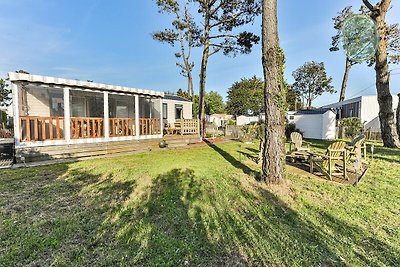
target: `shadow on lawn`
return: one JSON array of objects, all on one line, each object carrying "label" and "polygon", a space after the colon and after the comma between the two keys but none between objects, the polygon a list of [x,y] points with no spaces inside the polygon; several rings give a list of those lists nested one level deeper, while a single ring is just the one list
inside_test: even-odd
[{"label": "shadow on lawn", "polygon": [[[358,227],[339,220],[321,210],[310,207],[311,215],[319,218],[324,225],[320,226],[312,222],[303,214],[298,213],[264,187],[251,184],[243,186],[242,182],[231,177],[199,177],[190,169],[172,169],[153,178],[150,186],[141,189],[134,176],[123,180],[114,178],[115,173],[93,174],[94,170],[65,165],[28,169],[21,176],[7,178],[7,186],[0,185],[0,217],[5,218],[0,224],[0,245],[4,248],[0,257],[0,265],[7,266],[20,265],[68,265],[91,266],[95,265],[110,266],[256,266],[344,266],[344,260],[337,254],[351,253],[353,246],[363,248],[353,253],[358,261],[349,265],[390,265],[400,257],[397,249],[388,246]],[[230,158],[236,168],[243,168],[243,164]],[[216,151],[225,157],[228,153],[216,147]],[[217,184],[213,179],[227,179]],[[141,190],[143,194],[131,197]],[[125,168],[121,167],[120,172],[124,172]]]},{"label": "shadow on lawn", "polygon": [[[125,229],[119,240],[119,248],[133,243],[132,239],[136,238],[135,253],[129,257],[136,259],[131,264],[146,265],[178,266],[182,265],[197,266],[340,266],[348,264],[343,257],[338,256],[338,250],[347,255],[343,251],[352,251],[352,247],[359,246],[356,237],[368,235],[359,228],[348,224],[320,211],[315,211],[316,216],[320,215],[320,219],[328,228],[319,226],[302,216],[282,202],[276,195],[261,187],[255,187],[253,191],[244,189],[240,182],[233,180],[221,193],[212,182],[196,176],[193,170],[174,169],[159,176],[155,179],[150,192],[143,205],[121,212],[120,229]],[[366,264],[394,263],[399,254],[372,237],[367,237],[372,247],[362,246],[367,253],[361,254],[354,252],[359,261]],[[378,252],[389,257],[367,258],[366,255],[371,254],[377,256]],[[132,246],[128,246],[126,251],[132,251]],[[226,191],[235,193],[228,196]]]},{"label": "shadow on lawn", "polygon": [[[221,155],[226,160],[233,166],[241,170],[246,174],[256,178],[257,179],[259,179],[260,175],[260,173],[252,169],[238,160],[229,153],[218,146],[206,140],[205,139],[206,144]],[[247,154],[245,153],[239,150],[239,153],[243,154]]]},{"label": "shadow on lawn", "polygon": [[[374,155],[374,159],[377,159],[386,161],[390,163],[399,163],[400,165],[400,149],[395,149],[379,147],[375,147]],[[369,146],[367,150],[367,151],[371,151]]]}]

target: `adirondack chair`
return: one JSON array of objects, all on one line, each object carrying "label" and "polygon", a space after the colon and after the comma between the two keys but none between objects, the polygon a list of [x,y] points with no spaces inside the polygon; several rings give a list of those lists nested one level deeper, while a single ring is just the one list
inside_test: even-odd
[{"label": "adirondack chair", "polygon": [[346,148],[348,151],[348,160],[350,160],[356,156],[357,154],[358,153],[362,153],[361,154],[364,158],[366,161],[366,146],[365,142],[366,136],[363,134],[361,134],[354,138]]},{"label": "adirondack chair", "polygon": [[331,180],[333,175],[338,175],[342,176],[346,181],[348,178],[346,172],[346,164],[347,150],[345,149],[346,143],[342,141],[338,141],[331,144],[328,148],[325,154],[310,152],[309,162],[310,164],[310,172],[314,174],[314,168],[317,168],[320,172],[326,176]]},{"label": "adirondack chair", "polygon": [[361,179],[366,173],[368,169],[368,163],[366,160],[366,149],[365,140],[366,136],[362,134],[353,139],[350,144],[351,145],[346,146],[347,154],[346,158],[347,170],[349,172],[355,177],[355,183],[361,180]]},{"label": "adirondack chair", "polygon": [[[298,132],[292,132],[290,138],[291,136],[291,140],[289,144],[289,153],[293,152],[294,151],[302,151],[302,152],[306,151],[310,151],[309,144],[310,146],[310,143],[305,141],[303,141],[302,135]],[[306,147],[301,146],[305,143]]]}]

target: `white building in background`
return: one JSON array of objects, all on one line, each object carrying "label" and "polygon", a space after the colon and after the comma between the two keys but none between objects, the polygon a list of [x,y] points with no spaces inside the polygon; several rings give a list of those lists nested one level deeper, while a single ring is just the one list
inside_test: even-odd
[{"label": "white building in background", "polygon": [[[378,115],[379,113],[379,106],[376,94],[373,96],[362,96],[331,104],[323,106],[322,108],[330,108],[335,111],[337,115],[337,119],[347,118],[352,117],[356,117],[360,118],[363,123],[365,123],[365,129],[371,129],[379,131],[380,129],[380,123]],[[397,108],[398,102],[398,98],[396,95],[392,95],[393,99],[393,109],[395,113]]]},{"label": "white building in background", "polygon": [[223,114],[213,114],[209,116],[209,122],[214,124],[218,127],[222,127],[225,126],[226,123],[233,118],[233,115]]},{"label": "white building in background", "polygon": [[308,110],[290,111],[285,114],[287,118],[289,123],[294,123],[298,129],[303,132],[303,137],[313,139],[332,140],[336,138],[336,114],[332,110],[328,109],[319,109],[315,110]]},{"label": "white building in background", "polygon": [[163,100],[163,124],[167,123],[171,125],[173,125],[177,119],[192,119],[192,103],[191,101],[179,96],[173,95],[169,95],[165,94]]},{"label": "white building in background", "polygon": [[237,126],[241,126],[246,125],[251,123],[260,121],[260,119],[264,121],[265,121],[265,115],[263,114],[258,115],[260,116],[244,116],[246,115],[237,116],[236,120],[236,124]]}]

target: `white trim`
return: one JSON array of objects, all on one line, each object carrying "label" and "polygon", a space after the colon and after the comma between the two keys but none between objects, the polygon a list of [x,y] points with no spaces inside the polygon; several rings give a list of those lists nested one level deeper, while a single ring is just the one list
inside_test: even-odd
[{"label": "white trim", "polygon": [[139,126],[140,128],[139,117],[139,96],[137,95],[135,95],[135,132],[137,137],[141,136],[140,135],[140,131]]},{"label": "white trim", "polygon": [[161,98],[160,100],[159,98],[160,102],[160,121],[159,119],[160,123],[160,133],[163,134],[164,121],[163,116],[163,104],[164,104]]},{"label": "white trim", "polygon": [[67,142],[71,139],[70,136],[71,132],[70,123],[70,93],[68,88],[63,88],[64,98],[64,135],[65,139]]},{"label": "white trim", "polygon": [[16,143],[16,148],[20,148],[37,147],[47,146],[77,144],[85,144],[89,143],[91,144],[95,143],[99,143],[119,141],[129,141],[140,140],[155,139],[159,139],[163,138],[163,137],[160,133],[160,135],[135,136],[118,137],[102,138],[94,138],[76,139],[72,139],[68,142],[64,140],[49,140],[43,141],[25,142],[21,142],[17,145]]},{"label": "white trim", "polygon": [[12,83],[12,94],[13,102],[12,100],[13,105],[13,109],[14,132],[14,136],[15,144],[16,146],[20,144],[21,137],[20,134],[20,124],[19,105],[19,97],[18,86],[16,83]]},{"label": "white trim", "polygon": [[133,93],[145,95],[156,96],[164,97],[164,92],[158,91],[135,88],[125,87],[92,82],[76,80],[66,79],[46,76],[34,75],[22,73],[9,72],[8,75],[11,82],[16,81],[25,81],[35,83],[47,84],[52,85],[61,85],[65,86],[78,87],[90,89],[97,89],[103,91],[113,91],[120,92]]},{"label": "white trim", "polygon": [[104,92],[104,97],[103,95],[104,101],[103,99],[104,107],[104,135],[106,139],[109,138],[109,103],[109,97],[108,99],[109,94],[108,92]]}]

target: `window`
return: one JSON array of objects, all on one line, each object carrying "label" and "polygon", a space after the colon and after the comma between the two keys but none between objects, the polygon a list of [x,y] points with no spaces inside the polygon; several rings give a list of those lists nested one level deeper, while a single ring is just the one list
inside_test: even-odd
[{"label": "window", "polygon": [[162,109],[163,115],[163,119],[168,119],[168,107],[167,103],[163,103],[163,111]]},{"label": "window", "polygon": [[83,97],[74,96],[73,98],[72,96],[71,107],[71,117],[86,117],[85,98]]},{"label": "window", "polygon": [[289,118],[290,121],[294,120],[294,116],[292,115],[290,115]]},{"label": "window", "polygon": [[175,104],[175,119],[181,119],[183,116],[183,105],[181,104]]},{"label": "window", "polygon": [[134,118],[135,116],[135,101],[134,96],[129,95],[125,95],[109,94],[109,117],[112,118]]},{"label": "window", "polygon": [[104,101],[102,93],[82,91],[76,90],[70,90],[70,97],[71,109],[70,111],[71,117],[82,117],[103,118],[104,116]]},{"label": "window", "polygon": [[41,86],[33,85],[19,86],[19,111],[22,116],[28,116],[51,117],[64,117],[64,103],[63,90],[59,88],[46,88]]}]

